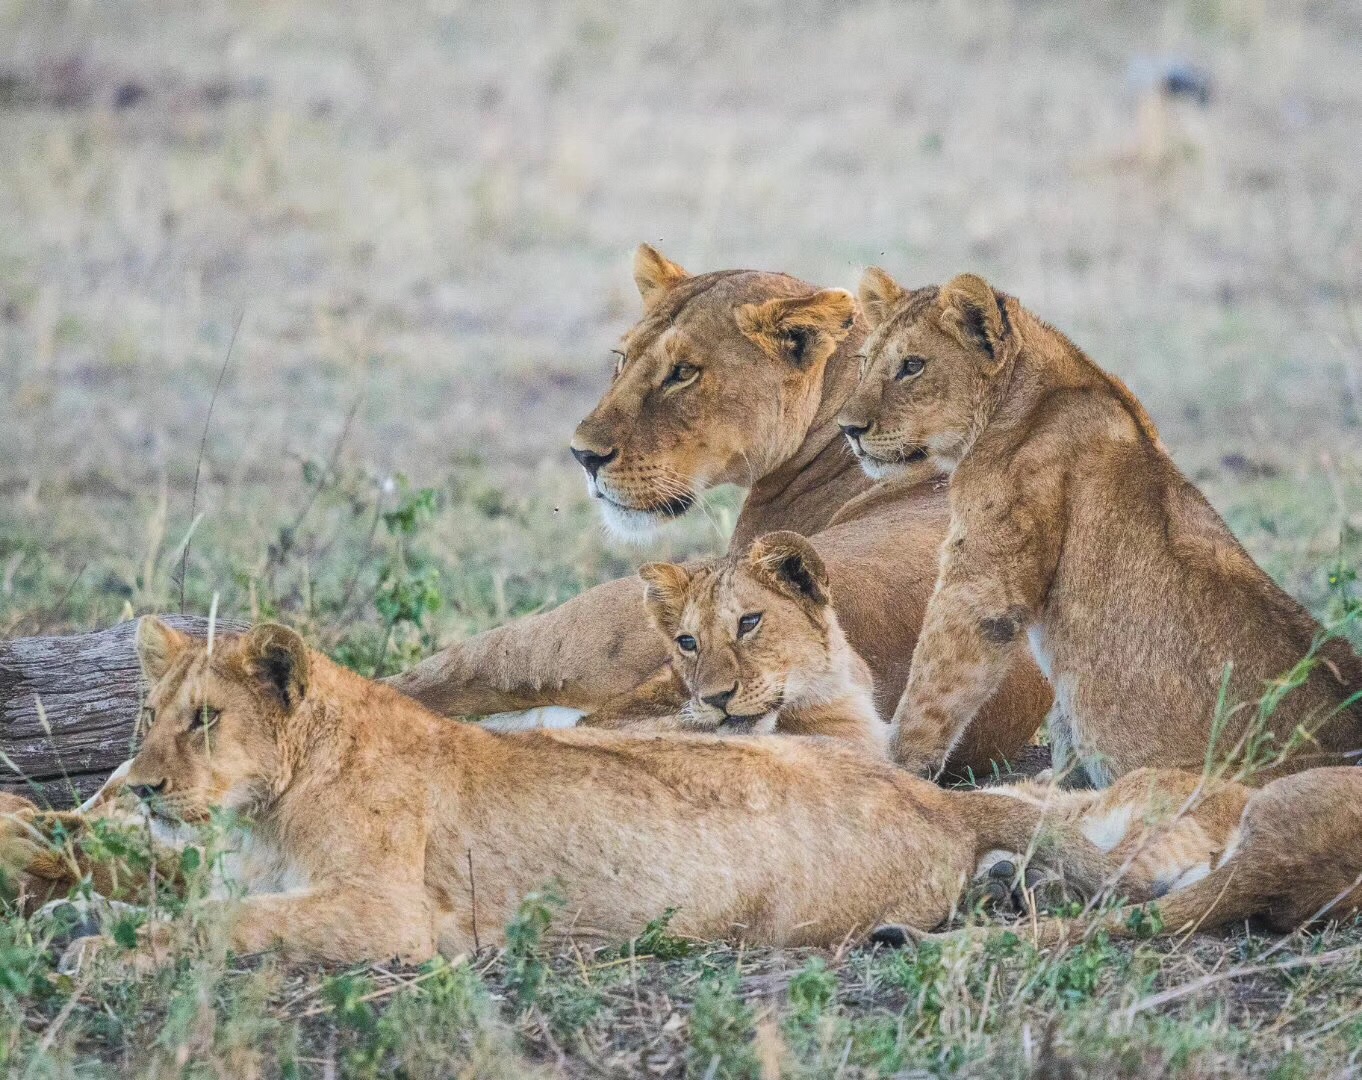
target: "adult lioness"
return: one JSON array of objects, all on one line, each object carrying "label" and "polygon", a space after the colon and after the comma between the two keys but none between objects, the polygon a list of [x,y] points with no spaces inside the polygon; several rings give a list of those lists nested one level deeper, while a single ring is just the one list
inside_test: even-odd
[{"label": "adult lioness", "polygon": [[[1275,772],[1336,761],[1362,748],[1362,662],[1343,639],[1324,640],[1320,625],[1255,564],[1198,490],[1176,468],[1135,396],[1059,333],[977,277],[963,274],[943,287],[907,291],[873,268],[861,282],[862,307],[874,328],[866,343],[863,377],[838,418],[859,457],[880,472],[926,456],[950,472],[951,529],[941,552],[940,574],[896,719],[897,761],[915,769],[939,763],[1028,643],[1057,690],[1051,741],[1072,743],[1093,781],[1101,785],[1141,765],[1201,768],[1209,754],[1224,758],[1242,741],[1245,756],[1263,757],[1250,732],[1260,713],[1243,707],[1228,714],[1212,748],[1219,701],[1254,702],[1310,655],[1319,661],[1260,716],[1274,741]],[[1309,734],[1305,746],[1280,760],[1299,724]]]},{"label": "adult lioness", "polygon": [[[571,444],[608,521],[625,530],[646,527],[684,511],[706,487],[729,482],[751,487],[730,545],[739,552],[760,533],[789,528],[809,537],[827,566],[842,627],[875,676],[880,711],[887,714],[898,700],[936,571],[935,554],[948,522],[945,495],[931,482],[874,488],[847,452],[834,419],[855,386],[855,359],[865,331],[848,293],[820,290],[783,274],[733,270],[692,276],[645,245],[638,250],[634,274],[644,302],[644,316],[619,343],[616,377],[598,405],[579,426]],[[443,714],[485,714],[556,704],[587,712],[642,683],[667,660],[667,646],[650,630],[635,582],[624,579],[601,585],[551,611],[522,619],[448,648],[391,682],[404,692]],[[1014,754],[1038,727],[1050,702],[1049,687],[1024,655],[956,748],[954,762],[985,772],[991,760]]]},{"label": "adult lioness", "polygon": [[690,567],[664,563],[647,563],[638,572],[645,583],[645,603],[656,629],[671,646],[670,662],[653,678],[583,719],[582,725],[636,731],[705,731],[726,734],[775,733],[836,738],[884,758],[889,728],[875,712],[872,680],[867,666],[848,644],[832,606],[826,568],[810,543],[796,533],[785,531],[762,535],[742,554]]},{"label": "adult lioness", "polygon": [[[672,928],[687,936],[779,944],[832,945],[887,919],[926,928],[946,918],[982,849],[1026,847],[1042,819],[1035,808],[998,794],[949,792],[834,742],[762,737],[648,736],[585,730],[498,735],[442,719],[398,693],[338,667],[285,628],[266,625],[206,647],[148,616],[137,632],[153,721],[125,779],[157,815],[195,822],[217,807],[235,808],[250,824],[248,851],[270,871],[239,906],[223,911],[233,947],[240,952],[270,948],[346,962],[396,955],[413,960],[498,942],[523,895],[553,883],[565,900],[558,926],[575,934],[628,938],[667,908],[677,909]],[[1081,838],[1057,837],[1065,858],[1103,861]]]}]

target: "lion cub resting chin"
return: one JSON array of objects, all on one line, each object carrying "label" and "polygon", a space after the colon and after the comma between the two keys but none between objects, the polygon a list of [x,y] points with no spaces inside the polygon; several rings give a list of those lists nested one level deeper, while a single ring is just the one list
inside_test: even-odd
[{"label": "lion cub resting chin", "polygon": [[[925,459],[949,472],[950,527],[941,551],[939,572],[897,715],[895,759],[909,769],[937,767],[1027,647],[1055,690],[1051,742],[1072,747],[1097,787],[1141,765],[1200,769],[1207,758],[1259,756],[1258,733],[1269,742],[1271,770],[1259,770],[1257,780],[1309,766],[1347,763],[1362,746],[1362,662],[1343,638],[1326,638],[1318,622],[1259,568],[1199,491],[1178,471],[1136,397],[1060,333],[974,275],[961,275],[942,287],[904,291],[880,270],[871,269],[861,283],[861,304],[871,325],[860,383],[838,418],[854,450],[876,472],[910,469]],[[1275,709],[1248,709],[1274,681]]]},{"label": "lion cub resting chin", "polygon": [[673,650],[669,665],[635,691],[617,697],[581,721],[582,725],[636,731],[685,731],[730,734],[775,733],[836,738],[884,757],[889,727],[876,715],[870,671],[845,638],[832,607],[826,568],[811,544],[796,532],[782,531],[760,536],[744,554],[690,566],[652,562],[640,568],[649,617]]},{"label": "lion cub resting chin", "polygon": [[[236,952],[278,947],[293,955],[345,962],[396,956],[412,961],[498,943],[524,895],[552,884],[564,899],[557,928],[575,935],[627,939],[668,908],[677,910],[671,927],[682,936],[779,945],[833,945],[887,920],[930,928],[948,917],[983,850],[1027,848],[1042,819],[1037,807],[990,792],[951,793],[850,748],[802,740],[632,734],[587,730],[494,734],[439,717],[389,687],[359,677],[311,650],[289,629],[265,625],[207,648],[148,616],[139,627],[138,644],[153,720],[124,780],[158,818],[201,822],[215,806],[235,809],[248,824],[246,850],[271,872],[253,876],[255,891],[221,913]],[[1065,860],[1102,860],[1080,835],[1055,841]]]},{"label": "lion cub resting chin", "polygon": [[[1045,809],[1054,819],[1078,827],[1113,863],[1104,889],[1134,904],[1156,901],[1160,922],[1135,917],[1131,908],[1100,916],[1095,924],[1115,937],[1140,936],[1156,928],[1165,933],[1212,929],[1251,919],[1280,934],[1323,920],[1348,918],[1362,910],[1362,768],[1332,766],[1284,776],[1259,789],[1172,769],[1137,769],[1103,791],[1065,792],[1033,783],[1000,790]],[[1081,921],[1041,919],[1017,929],[1046,945],[1081,936],[1094,927]],[[962,933],[985,937],[996,930],[972,927]],[[879,936],[892,940],[892,929]]]}]

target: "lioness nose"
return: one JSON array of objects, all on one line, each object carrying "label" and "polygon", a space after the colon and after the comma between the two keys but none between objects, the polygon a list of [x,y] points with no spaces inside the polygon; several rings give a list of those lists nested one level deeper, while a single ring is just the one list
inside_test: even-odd
[{"label": "lioness nose", "polygon": [[595,478],[600,468],[612,461],[617,455],[617,449],[612,449],[603,454],[592,450],[572,446],[570,449],[572,454],[581,465],[591,478]]},{"label": "lioness nose", "polygon": [[150,801],[162,793],[165,786],[164,781],[153,784],[141,784],[132,786],[132,791],[137,798],[143,801]]},{"label": "lioness nose", "polygon": [[734,686],[722,692],[703,697],[702,699],[705,704],[725,712],[727,711],[727,706],[734,696],[737,688]]},{"label": "lioness nose", "polygon": [[844,423],[839,423],[839,427],[847,438],[853,441],[857,440],[870,430],[870,424]]}]

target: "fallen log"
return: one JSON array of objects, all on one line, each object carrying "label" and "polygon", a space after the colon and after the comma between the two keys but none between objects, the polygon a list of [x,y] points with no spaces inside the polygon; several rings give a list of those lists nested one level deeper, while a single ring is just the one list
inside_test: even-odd
[{"label": "fallen log", "polygon": [[[108,629],[74,636],[18,639],[0,644],[0,770],[0,790],[28,796],[45,805],[58,808],[74,806],[96,790],[112,770],[135,751],[137,724],[144,690],[135,649],[136,620]],[[162,616],[172,626],[199,637],[206,637],[208,621],[200,617]],[[247,629],[244,624],[218,621],[218,630],[225,633]]]}]

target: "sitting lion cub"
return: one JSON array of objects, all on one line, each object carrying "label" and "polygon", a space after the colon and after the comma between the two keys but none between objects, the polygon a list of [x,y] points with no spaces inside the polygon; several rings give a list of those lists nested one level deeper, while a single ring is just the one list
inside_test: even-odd
[{"label": "sitting lion cub", "polygon": [[[1043,821],[1038,808],[991,792],[950,793],[852,749],[791,739],[646,736],[587,730],[494,734],[437,716],[389,687],[363,679],[307,648],[297,633],[270,624],[206,647],[149,616],[139,626],[138,645],[153,720],[123,782],[165,822],[204,820],[215,806],[235,810],[249,823],[243,854],[260,862],[251,894],[223,912],[233,948],[240,953],[278,947],[291,954],[349,963],[397,955],[412,961],[498,943],[522,896],[552,884],[565,900],[558,927],[576,935],[630,938],[668,908],[676,909],[672,929],[689,937],[790,945],[832,945],[886,920],[930,928],[948,917],[981,851],[1026,849]],[[1089,878],[1106,870],[1105,859],[1081,835],[1065,836],[1062,825],[1052,845]]]},{"label": "sitting lion cub", "polygon": [[884,758],[889,728],[875,712],[871,672],[845,638],[832,607],[826,570],[814,547],[798,533],[782,531],[760,536],[744,554],[689,567],[663,563],[649,563],[638,571],[645,584],[645,600],[652,623],[671,645],[671,663],[638,690],[614,699],[581,721],[582,725],[641,731],[699,731],[725,734],[774,733],[839,738]]},{"label": "sitting lion cub", "polygon": [[[1344,639],[1325,639],[1319,624],[1255,564],[1211,506],[1170,460],[1148,416],[1126,386],[1099,368],[1065,336],[974,275],[961,275],[942,287],[904,291],[880,270],[870,269],[860,285],[863,310],[874,328],[866,342],[862,379],[838,418],[854,450],[874,476],[932,463],[950,473],[951,526],[942,548],[939,573],[896,716],[895,760],[912,770],[936,767],[1027,646],[1055,689],[1051,742],[1072,747],[1097,786],[1144,765],[1202,769],[1208,756],[1276,766],[1257,777],[1349,759],[1362,745],[1362,663]],[[1275,681],[1266,709],[1239,705],[1258,701]],[[1260,717],[1270,746],[1254,745]]]}]

